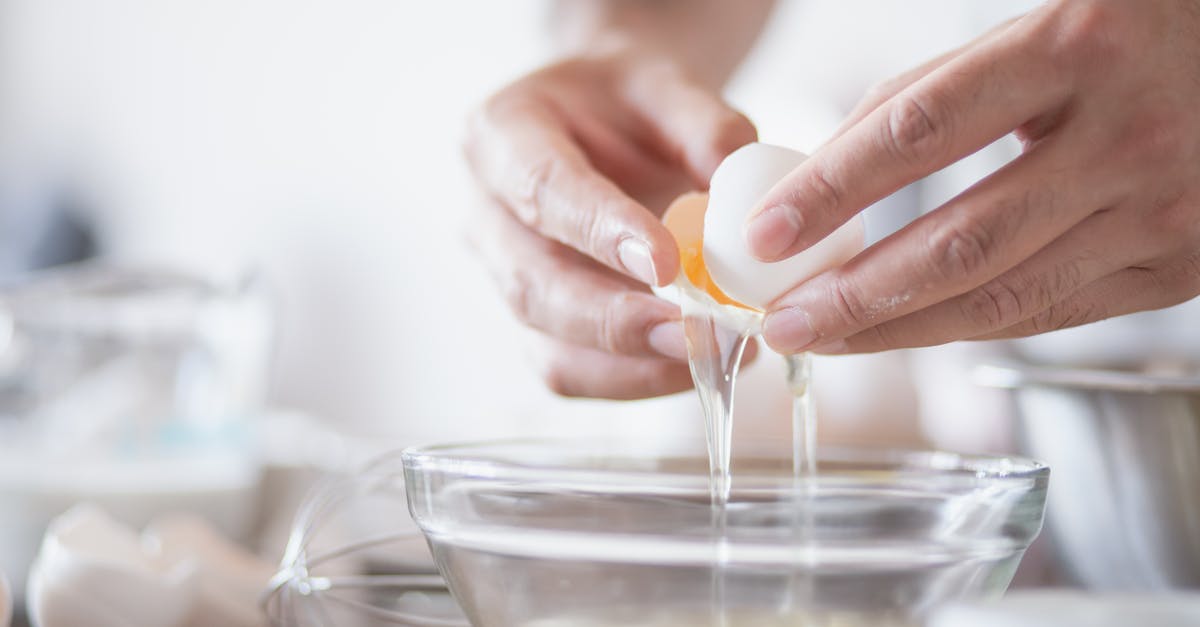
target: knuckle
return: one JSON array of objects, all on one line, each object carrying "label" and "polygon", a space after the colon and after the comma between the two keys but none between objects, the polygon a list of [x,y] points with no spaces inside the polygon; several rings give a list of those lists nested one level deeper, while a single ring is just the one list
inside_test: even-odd
[{"label": "knuckle", "polygon": [[1195,223],[1196,219],[1192,212],[1179,205],[1159,209],[1153,219],[1160,238],[1168,242],[1181,245],[1191,242],[1190,232],[1196,229]]},{"label": "knuckle", "polygon": [[1185,271],[1194,283],[1196,285],[1200,288],[1200,250],[1199,250],[1184,259]]},{"label": "knuckle", "polygon": [[518,271],[511,274],[503,287],[503,297],[508,307],[518,322],[526,326],[535,326],[537,308],[537,283],[526,272]]},{"label": "knuckle", "polygon": [[548,189],[558,174],[561,162],[552,158],[543,158],[521,168],[519,176],[520,183],[513,188],[512,206],[518,218],[531,227],[538,228],[542,220],[545,198]]},{"label": "knuckle", "polygon": [[860,103],[878,103],[885,100],[898,91],[902,84],[901,81],[894,78],[890,78],[874,83],[865,91]]},{"label": "knuckle", "polygon": [[888,148],[895,158],[907,163],[920,164],[937,159],[944,151],[948,143],[948,118],[936,104],[936,98],[927,93],[915,92],[903,92],[894,98],[888,112],[886,132],[884,139]]},{"label": "knuckle", "polygon": [[1171,262],[1160,269],[1151,271],[1150,277],[1154,284],[1155,290],[1160,298],[1160,306],[1169,306],[1191,298],[1200,292],[1200,251]]},{"label": "knuckle", "polygon": [[521,221],[534,228],[539,228],[545,206],[547,192],[568,165],[565,161],[548,154],[535,159],[512,158],[513,140],[508,127],[513,120],[532,111],[529,99],[521,95],[522,84],[518,83],[491,96],[468,115],[466,129],[461,144],[462,152],[475,175],[487,178],[486,171],[494,170],[493,175],[503,177],[500,192],[510,209]]},{"label": "knuckle", "polygon": [[1186,250],[1195,246],[1200,239],[1200,220],[1197,216],[1197,207],[1182,201],[1182,193],[1163,194],[1152,206],[1147,226],[1150,230],[1153,239],[1167,247],[1169,252],[1174,252],[1182,248]]},{"label": "knuckle", "polygon": [[466,116],[465,126],[460,146],[464,155],[470,164],[475,164],[482,153],[488,138],[494,136],[495,130],[503,125],[502,121],[514,107],[509,91],[505,89],[493,94],[473,108]]},{"label": "knuckle", "polygon": [[590,210],[579,210],[575,216],[577,223],[573,239],[577,242],[568,242],[574,246],[580,246],[581,250],[593,258],[599,260],[608,260],[609,264],[620,265],[620,259],[618,249],[619,244],[611,227],[608,208],[602,205]]},{"label": "knuckle", "polygon": [[892,324],[885,323],[867,328],[855,335],[852,346],[855,346],[856,352],[876,352],[907,348],[910,344],[897,334]]},{"label": "knuckle", "polygon": [[581,396],[581,391],[573,371],[565,361],[556,357],[550,360],[542,369],[541,378],[544,386],[554,394],[564,397],[576,397]]},{"label": "knuckle", "polygon": [[1064,295],[1076,290],[1083,283],[1083,272],[1078,262],[1066,262],[1059,265],[1046,274],[1028,275],[1018,270],[1014,270],[985,284],[973,292],[968,301],[965,313],[972,319],[986,322],[992,330],[1006,328],[1049,308]]},{"label": "knuckle", "polygon": [[538,333],[532,333],[526,336],[528,352],[527,356],[534,371],[543,386],[554,394],[567,397],[579,395],[580,388],[576,370],[571,367],[575,360],[554,340]]},{"label": "knuckle", "polygon": [[1186,136],[1180,129],[1187,128],[1192,123],[1185,119],[1184,115],[1171,111],[1156,111],[1141,115],[1127,126],[1119,148],[1130,162],[1138,164],[1143,169],[1159,169],[1165,167],[1173,167],[1187,159],[1192,148]]},{"label": "knuckle", "polygon": [[1066,308],[1064,313],[1058,320],[1055,330],[1059,330],[1078,326],[1103,319],[1108,317],[1105,307],[1101,304],[1093,301],[1085,301]]},{"label": "knuckle", "polygon": [[522,81],[517,81],[493,93],[485,99],[474,109],[471,120],[477,124],[477,130],[484,130],[496,126],[513,112],[525,105],[526,99],[522,95],[524,87]]},{"label": "knuckle", "polygon": [[636,352],[644,346],[642,324],[637,313],[637,300],[632,293],[623,293],[611,299],[603,309],[597,331],[597,346],[609,352],[628,354]]},{"label": "knuckle", "polygon": [[875,313],[862,298],[857,289],[848,280],[843,279],[830,282],[828,302],[832,303],[840,319],[840,323],[847,328],[859,329],[868,326]]},{"label": "knuckle", "polygon": [[1057,18],[1053,22],[1053,36],[1049,39],[1051,56],[1054,61],[1078,69],[1090,69],[1100,72],[1111,71],[1112,64],[1121,58],[1129,48],[1129,40],[1134,31],[1128,24],[1129,20],[1122,19],[1110,2],[1079,2],[1060,0],[1058,4],[1060,10],[1055,12]]},{"label": "knuckle", "polygon": [[1150,284],[1155,292],[1162,294],[1168,293],[1174,287],[1172,284],[1172,272],[1168,263],[1162,266],[1136,266],[1131,268],[1136,272],[1148,283]]},{"label": "knuckle", "polygon": [[1105,311],[1100,303],[1091,300],[1069,303],[1052,307],[1030,318],[1030,327],[1033,334],[1041,334],[1061,330],[1078,326],[1102,319],[1106,317]]},{"label": "knuckle", "polygon": [[978,273],[987,267],[992,253],[993,237],[989,230],[980,225],[969,223],[962,224],[950,223],[938,228],[929,239],[930,262],[935,275],[949,282],[960,282]]},{"label": "knuckle", "polygon": [[1057,308],[1051,308],[1051,309],[1031,317],[1027,324],[1029,335],[1036,335],[1048,332],[1054,330],[1055,326],[1053,322],[1054,318],[1057,314]]},{"label": "knuckle", "polygon": [[967,301],[966,315],[968,319],[985,323],[989,329],[997,329],[1007,327],[1020,321],[1026,309],[1022,292],[1004,281],[994,280],[973,291]]},{"label": "knuckle", "polygon": [[1101,258],[1095,250],[1084,250],[1077,259],[1058,265],[1053,271],[1048,282],[1038,281],[1032,285],[1032,291],[1031,308],[1041,309],[1051,306],[1055,299],[1074,291],[1083,285],[1085,281],[1084,271],[1082,266],[1087,260]]},{"label": "knuckle", "polygon": [[[841,207],[845,194],[839,181],[828,166],[815,160],[802,185],[791,194],[790,202],[796,207],[816,208],[822,210],[831,211]],[[818,215],[823,212],[817,211]]]}]

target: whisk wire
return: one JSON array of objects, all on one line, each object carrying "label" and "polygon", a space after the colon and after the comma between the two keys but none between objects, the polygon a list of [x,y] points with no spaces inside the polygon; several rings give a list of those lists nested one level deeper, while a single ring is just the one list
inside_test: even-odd
[{"label": "whisk wire", "polygon": [[418,531],[393,532],[348,542],[319,552],[314,551],[314,540],[358,498],[383,499],[398,506],[407,504],[400,452],[392,452],[374,459],[352,475],[326,478],[313,487],[297,510],[278,571],[271,579],[259,602],[273,627],[321,627],[337,625],[336,616],[348,611],[360,617],[375,619],[386,623],[416,627],[470,627],[465,619],[443,615],[429,616],[398,608],[389,607],[345,595],[350,591],[369,591],[371,599],[398,600],[407,592],[449,594],[445,583],[431,565],[391,564],[402,573],[347,575],[320,575],[313,570],[342,558],[364,555],[392,544],[421,538]]}]

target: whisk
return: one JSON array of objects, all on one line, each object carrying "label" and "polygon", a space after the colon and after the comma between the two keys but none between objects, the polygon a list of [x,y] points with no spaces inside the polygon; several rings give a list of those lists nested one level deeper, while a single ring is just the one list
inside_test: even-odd
[{"label": "whisk", "polygon": [[281,564],[261,602],[272,626],[301,627],[395,625],[418,627],[470,627],[434,566],[423,538],[408,516],[400,453],[394,452],[376,458],[356,473],[328,478],[314,487],[297,510]]}]

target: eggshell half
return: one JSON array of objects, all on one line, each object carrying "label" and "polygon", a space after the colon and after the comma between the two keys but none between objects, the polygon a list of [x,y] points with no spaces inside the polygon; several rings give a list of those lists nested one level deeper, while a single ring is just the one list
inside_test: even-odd
[{"label": "eggshell half", "polygon": [[806,154],[783,147],[752,142],[727,157],[716,170],[710,182],[709,199],[704,223],[703,254],[710,276],[723,292],[735,300],[762,309],[795,286],[824,271],[842,264],[863,250],[865,233],[861,219],[856,216],[817,244],[785,260],[769,263],[758,261],[750,253],[745,241],[745,223],[750,213],[773,186],[807,158]]}]

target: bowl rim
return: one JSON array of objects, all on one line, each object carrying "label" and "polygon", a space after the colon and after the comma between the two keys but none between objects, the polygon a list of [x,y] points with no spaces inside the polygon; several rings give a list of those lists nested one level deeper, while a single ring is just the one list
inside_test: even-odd
[{"label": "bowl rim", "polygon": [[1193,394],[1200,393],[1200,376],[1178,375],[1152,375],[1111,370],[1030,365],[1008,361],[977,365],[971,376],[977,384],[987,387],[1006,389],[1020,389],[1030,387],[1051,387],[1150,394],[1159,393],[1180,393]]},{"label": "bowl rim", "polygon": [[[525,438],[472,440],[409,447],[400,452],[405,469],[442,472],[484,480],[527,482],[531,485],[554,484],[622,486],[631,484],[641,490],[672,489],[707,482],[709,474],[703,473],[654,470],[598,468],[566,464],[535,465],[486,455],[490,451],[498,451],[508,447],[535,446],[575,446],[580,453],[599,449],[633,451],[651,446],[662,453],[664,444],[641,438],[604,437],[600,438],[569,437],[541,438]],[[818,452],[818,460],[896,464],[898,468],[909,467],[916,471],[962,471],[952,475],[937,475],[942,480],[982,480],[994,483],[1046,481],[1051,469],[1042,462],[1021,456],[956,453],[934,450],[858,447],[822,447]],[[751,471],[738,473],[735,469],[734,480],[751,484],[764,480],[793,482],[795,477]],[[734,443],[743,451],[761,451],[764,446],[779,451],[783,443],[776,440],[747,440]],[[694,455],[704,451],[703,440],[680,438],[668,444]],[[811,479],[823,484],[855,481],[843,475],[819,473]],[[922,481],[935,478],[923,475]],[[735,447],[735,461],[739,449]],[[925,463],[912,464],[914,460]]]}]

